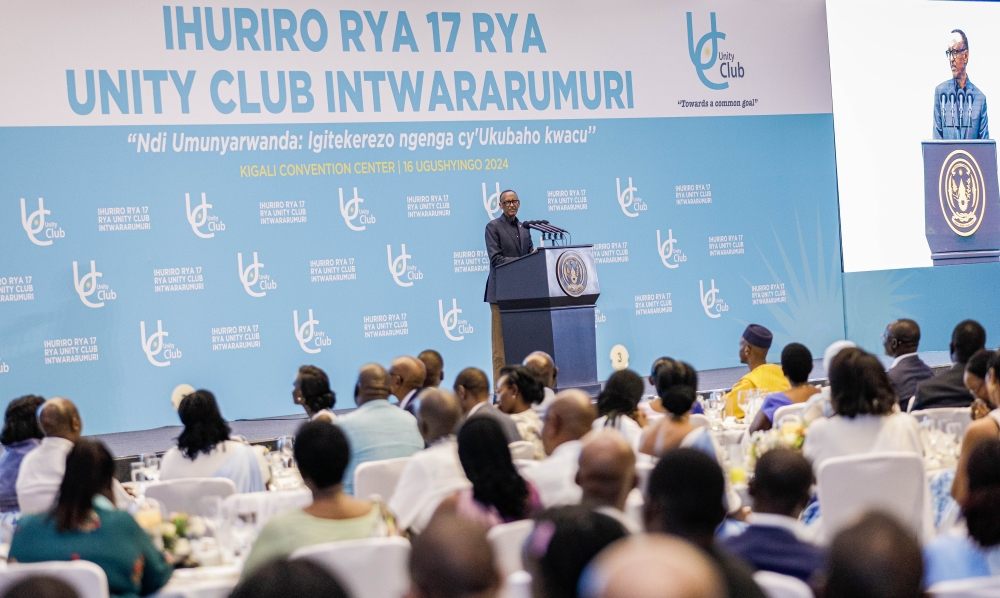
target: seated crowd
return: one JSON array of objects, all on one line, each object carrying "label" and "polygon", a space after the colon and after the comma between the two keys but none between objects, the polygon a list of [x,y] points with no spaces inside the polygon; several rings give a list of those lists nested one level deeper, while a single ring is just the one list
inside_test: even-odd
[{"label": "seated crowd", "polygon": [[[558,367],[541,351],[502,369],[493,388],[484,371],[471,366],[458,372],[450,391],[439,388],[444,375],[443,357],[434,350],[393,360],[388,370],[375,362],[361,366],[354,389],[354,410],[335,414],[336,397],[323,370],[307,364],[298,370],[291,398],[308,416],[295,435],[294,461],[313,502],[269,517],[248,552],[234,597],[351,596],[333,574],[306,560],[288,560],[297,549],[331,542],[395,536],[409,537],[411,598],[498,597],[505,583],[487,535],[490,529],[526,519],[534,523],[521,551],[532,597],[765,597],[760,571],[807,583],[818,597],[916,597],[938,582],[1000,575],[1000,353],[985,349],[986,330],[970,319],[955,327],[950,346],[953,366],[936,375],[917,355],[921,328],[911,320],[898,320],[887,326],[882,342],[891,365],[847,341],[834,342],[823,355],[829,386],[812,385],[813,354],[801,343],[786,344],[777,365],[766,362],[773,336],[764,326],[749,325],[739,340],[739,356],[750,369],[722,399],[727,422],[756,435],[797,421],[808,426],[801,448],[772,448],[757,456],[742,500],[727,469],[728,460],[698,396],[698,374],[690,364],[666,356],[655,361],[648,379],[656,397],[644,397],[647,380],[627,368],[612,374],[595,400],[578,388],[556,392]],[[0,511],[19,515],[8,554],[11,564],[83,559],[102,567],[112,596],[146,596],[164,587],[173,567],[128,511],[136,498],[115,479],[113,458],[102,443],[82,437],[83,421],[69,399],[26,396],[9,403],[0,440]],[[912,528],[888,513],[863,509],[854,522],[823,537],[803,513],[818,508],[816,486],[821,467],[842,457],[888,453],[924,455],[921,427],[912,412],[941,407],[966,409],[970,419],[951,484],[955,516],[932,531]],[[272,474],[262,451],[233,436],[211,391],[186,393],[176,409],[184,429],[162,459],[160,479],[228,478],[241,494],[266,490]],[[391,495],[356,495],[355,474],[362,464],[405,458]],[[5,596],[73,596],[72,589],[53,579],[28,579],[9,588]],[[756,389],[766,395],[751,422],[739,393]],[[778,411],[794,407],[799,414],[790,420]]]}]

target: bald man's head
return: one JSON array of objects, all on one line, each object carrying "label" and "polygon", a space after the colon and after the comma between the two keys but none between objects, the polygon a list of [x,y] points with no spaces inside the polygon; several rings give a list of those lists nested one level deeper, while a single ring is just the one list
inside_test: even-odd
[{"label": "bald man's head", "polygon": [[439,387],[444,375],[443,367],[444,367],[442,355],[437,350],[428,349],[420,353],[416,358],[421,361],[425,367],[426,376],[422,384],[423,387]]},{"label": "bald man's head", "polygon": [[628,494],[637,484],[635,464],[635,453],[621,434],[617,430],[609,429],[589,437],[581,452],[576,482],[583,490],[582,502],[596,507],[609,506],[624,511]]},{"label": "bald man's head", "polygon": [[552,357],[548,354],[542,351],[535,351],[527,356],[521,364],[526,367],[540,379],[545,387],[552,389],[556,388],[556,381],[558,373],[558,369],[554,364]]},{"label": "bald man's head", "polygon": [[916,352],[918,349],[920,338],[920,329],[918,323],[911,319],[900,319],[894,321],[888,325],[884,334],[884,347],[887,355],[895,357]]},{"label": "bald man's head", "polygon": [[422,387],[426,376],[426,367],[419,359],[409,356],[400,356],[393,360],[388,371],[390,393],[402,401],[411,391]]},{"label": "bald man's head", "polygon": [[498,595],[502,582],[494,561],[493,551],[487,539],[485,528],[471,519],[441,512],[432,518],[425,530],[413,541],[409,565],[411,581],[411,588],[408,598],[493,598]]},{"label": "bald man's head", "polygon": [[443,437],[453,434],[462,416],[462,410],[455,395],[447,391],[434,388],[428,388],[421,392],[418,414],[418,426],[426,443],[430,444]]},{"label": "bald man's head", "polygon": [[542,435],[542,441],[546,453],[551,454],[560,445],[566,442],[580,439],[589,432],[596,417],[596,410],[592,404],[590,396],[580,390],[573,389],[559,392],[546,414]]},{"label": "bald man's head", "polygon": [[82,429],[82,422],[75,404],[70,400],[63,398],[54,398],[47,401],[42,405],[39,416],[39,424],[45,436],[63,438],[75,443],[81,437]]},{"label": "bald man's head", "polygon": [[651,534],[618,541],[598,555],[588,568],[581,582],[581,598],[723,598],[727,595],[723,580],[715,567],[702,552],[681,539],[663,535]]},{"label": "bald man's head", "polygon": [[388,375],[385,369],[380,365],[376,363],[370,363],[365,365],[360,369],[358,379],[355,390],[355,401],[357,405],[361,405],[368,401],[380,399],[387,399],[389,395]]}]

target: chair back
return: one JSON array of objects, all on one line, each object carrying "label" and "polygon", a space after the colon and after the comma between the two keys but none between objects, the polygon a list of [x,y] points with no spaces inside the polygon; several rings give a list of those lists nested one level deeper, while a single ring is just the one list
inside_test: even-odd
[{"label": "chair back", "polygon": [[308,489],[300,488],[299,489],[267,492],[239,493],[231,495],[224,499],[224,508],[226,512],[242,514],[247,513],[254,513],[256,524],[262,527],[271,517],[284,512],[304,508],[312,503],[312,493]]},{"label": "chair back", "polygon": [[805,412],[806,403],[797,403],[789,405],[778,408],[774,413],[774,419],[771,426],[776,427],[783,417],[787,415],[794,415],[801,418]]},{"label": "chair back", "polygon": [[306,559],[322,567],[337,578],[350,596],[354,598],[394,598],[402,596],[409,590],[408,562],[410,553],[410,543],[405,539],[398,537],[385,537],[333,542],[304,547],[293,552],[289,559]]},{"label": "chair back", "polygon": [[80,598],[109,598],[109,592],[107,576],[101,567],[89,561],[76,560],[74,561],[54,561],[24,564],[13,563],[0,570],[0,595],[4,594],[14,585],[26,579],[39,576],[56,578],[66,583],[72,587]]},{"label": "chair back", "polygon": [[521,460],[530,460],[534,459],[535,453],[535,446],[533,442],[521,440],[513,442],[508,445],[513,460],[523,459]]},{"label": "chair back", "polygon": [[145,489],[145,497],[159,501],[169,512],[183,512],[191,514],[198,513],[200,499],[211,496],[218,496],[224,499],[236,493],[236,487],[233,481],[227,478],[186,478],[149,483]]},{"label": "chair back", "polygon": [[498,525],[489,530],[487,536],[493,548],[495,561],[504,579],[513,573],[524,569],[522,558],[522,548],[527,538],[534,528],[534,522],[530,520],[523,520],[504,524]]},{"label": "chair back", "polygon": [[995,576],[940,582],[927,589],[927,595],[931,598],[994,598],[1000,594],[1000,577]]},{"label": "chair back", "polygon": [[866,511],[881,510],[897,517],[921,538],[932,531],[927,529],[928,488],[922,458],[917,454],[906,452],[882,452],[831,458],[821,465],[817,473],[818,487],[818,496],[822,511],[823,536],[828,542],[840,530]]},{"label": "chair back", "polygon": [[655,462],[651,460],[638,460],[636,463],[636,473],[638,480],[638,488],[644,497],[647,495],[648,483],[651,473],[655,466]]},{"label": "chair back", "polygon": [[386,502],[393,494],[403,470],[411,457],[396,458],[365,462],[358,465],[354,472],[354,495],[363,499],[367,499],[373,495],[377,495]]},{"label": "chair back", "polygon": [[813,594],[809,586],[804,582],[797,578],[768,571],[759,571],[753,574],[754,580],[768,598],[813,598]]},{"label": "chair back", "polygon": [[706,415],[700,414],[693,414],[689,416],[689,423],[694,426],[709,429],[711,428],[711,420]]},{"label": "chair back", "polygon": [[532,598],[531,587],[532,577],[528,572],[521,570],[508,575],[501,593],[501,598]]},{"label": "chair back", "polygon": [[964,407],[960,408],[935,408],[912,411],[909,413],[920,422],[924,418],[935,419],[942,430],[949,423],[957,423],[961,425],[961,434],[964,435],[966,429],[972,421],[971,416],[971,411],[969,407]]}]

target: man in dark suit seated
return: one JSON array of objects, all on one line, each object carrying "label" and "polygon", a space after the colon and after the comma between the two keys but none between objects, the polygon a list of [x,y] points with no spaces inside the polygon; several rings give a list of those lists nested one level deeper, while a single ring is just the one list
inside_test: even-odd
[{"label": "man in dark suit seated", "polygon": [[965,366],[970,357],[979,350],[985,347],[986,339],[986,330],[975,320],[964,320],[955,327],[949,347],[953,366],[931,378],[920,383],[917,387],[916,399],[912,410],[949,407],[969,407],[974,399],[964,383]]},{"label": "man in dark suit seated", "polygon": [[485,241],[490,264],[489,276],[485,292],[484,301],[491,304],[492,322],[492,341],[494,380],[499,379],[499,372],[506,364],[504,352],[501,322],[496,290],[496,267],[533,252],[534,250],[529,230],[523,226],[516,216],[521,202],[513,190],[505,190],[498,196],[503,213],[498,217],[487,224],[485,230]]},{"label": "man in dark suit seated", "polygon": [[750,525],[743,534],[723,539],[720,544],[724,550],[744,560],[758,569],[795,577],[807,582],[814,572],[823,566],[824,557],[820,548],[801,539],[802,525],[797,518],[809,501],[813,475],[811,464],[798,453],[787,449],[774,449],[761,456],[756,465],[754,478],[749,482],[749,492],[753,499],[754,510],[747,520]]},{"label": "man in dark suit seated", "polygon": [[485,373],[478,368],[470,367],[461,371],[456,378],[453,387],[456,396],[465,418],[470,419],[474,417],[486,417],[492,419],[498,423],[503,431],[508,443],[522,440],[516,424],[510,416],[493,407],[489,401],[491,396],[489,382]]},{"label": "man in dark suit seated", "polygon": [[919,383],[934,376],[933,372],[927,364],[921,360],[917,354],[920,337],[920,329],[918,324],[910,319],[899,319],[889,324],[883,334],[882,339],[886,355],[895,358],[887,374],[899,400],[901,409],[905,411],[910,398],[916,394],[916,388]]}]

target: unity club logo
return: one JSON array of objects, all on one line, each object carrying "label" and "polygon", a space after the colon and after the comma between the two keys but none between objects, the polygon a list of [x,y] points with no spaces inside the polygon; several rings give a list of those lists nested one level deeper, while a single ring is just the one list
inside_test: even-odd
[{"label": "unity club logo", "polygon": [[729,307],[719,295],[720,291],[716,288],[714,279],[711,279],[710,287],[708,291],[705,290],[703,280],[699,281],[702,306],[707,316],[714,319],[721,317],[722,312],[728,311]]},{"label": "unity club logo", "polygon": [[389,270],[396,284],[402,287],[408,287],[412,286],[414,281],[422,279],[424,274],[414,266],[409,264],[408,260],[413,257],[405,252],[405,244],[401,244],[401,252],[399,256],[393,258],[391,245],[387,245],[387,257]]},{"label": "unity club logo", "polygon": [[[170,334],[162,329],[162,320],[157,320],[157,331],[147,337],[145,321],[140,321],[140,328],[142,348],[149,362],[153,365],[159,367],[165,367],[171,365],[171,360],[181,358],[183,353],[171,343],[167,343],[163,340]],[[161,359],[156,358],[161,355]]]},{"label": "unity club logo", "polygon": [[[700,81],[707,87],[714,90],[723,90],[729,88],[729,79],[742,79],[745,75],[745,67],[737,61],[734,53],[727,51],[719,51],[719,40],[726,40],[726,34],[717,30],[715,12],[710,12],[710,31],[701,37],[696,45],[694,41],[692,12],[686,13],[689,55]],[[709,79],[706,72],[712,72],[717,62],[719,62],[718,77],[725,80],[717,83]]]},{"label": "unity club logo", "polygon": [[244,269],[243,262],[242,253],[238,253],[238,271],[240,279],[246,292],[253,297],[265,297],[266,291],[276,289],[277,283],[266,274],[259,272],[265,265],[258,261],[258,256],[257,252],[253,252],[253,262]]},{"label": "unity club logo", "polygon": [[[22,225],[27,234],[30,241],[36,245],[41,246],[48,246],[53,243],[53,239],[65,237],[65,231],[58,227],[57,223],[51,222],[46,222],[45,217],[52,212],[44,208],[43,198],[38,197],[38,209],[30,214],[27,213],[25,198],[20,199]],[[37,238],[39,234],[42,234],[42,239]]]},{"label": "unity club logo", "polygon": [[484,182],[482,185],[483,205],[488,215],[491,220],[497,218],[502,212],[502,208],[500,204],[500,197],[501,191],[499,182],[495,182],[495,192],[489,195],[488,194],[487,184]]},{"label": "unity club logo", "polygon": [[687,257],[680,249],[676,247],[677,240],[673,238],[672,229],[668,229],[668,234],[666,239],[662,240],[659,228],[657,231],[657,245],[660,258],[663,265],[669,269],[674,269],[678,267],[681,262],[687,261]]},{"label": "unity club logo", "polygon": [[[452,309],[446,312],[444,311],[443,300],[439,300],[439,320],[447,338],[453,341],[463,341],[465,334],[470,334],[474,332],[474,328],[465,320],[458,317],[463,311],[457,307],[457,301],[454,297],[452,300]],[[456,336],[454,333],[456,331],[460,334]]]},{"label": "unity club logo", "polygon": [[339,187],[340,212],[347,226],[352,230],[357,231],[361,231],[365,230],[367,224],[373,224],[377,221],[370,211],[361,207],[364,199],[359,197],[357,187],[353,187],[354,198],[349,200],[345,205],[344,198],[343,189]]},{"label": "unity club logo", "polygon": [[293,310],[293,323],[295,335],[300,347],[305,353],[316,354],[321,352],[322,347],[332,345],[332,339],[326,335],[323,331],[317,330],[317,326],[320,322],[314,318],[313,309],[308,309],[308,319],[300,324],[298,310]]},{"label": "unity club logo", "polygon": [[648,207],[643,200],[635,195],[638,190],[633,184],[632,178],[628,177],[628,186],[622,191],[620,178],[616,178],[617,198],[620,206],[624,214],[629,217],[637,217],[639,212],[646,211]]},{"label": "unity club logo", "polygon": [[[81,279],[79,272],[78,261],[72,262],[75,289],[82,303],[86,306],[92,308],[100,308],[104,306],[106,301],[116,299],[116,293],[106,284],[99,284],[96,280],[104,275],[96,269],[96,261],[90,260],[90,273],[84,275]],[[97,302],[94,302],[89,299],[96,293]]]},{"label": "unity club logo", "polygon": [[201,204],[197,205],[192,210],[189,192],[185,194],[187,219],[191,226],[194,233],[201,238],[213,238],[216,232],[225,231],[225,224],[220,221],[217,216],[209,215],[209,211],[213,206],[207,202],[206,193],[201,192]]}]

